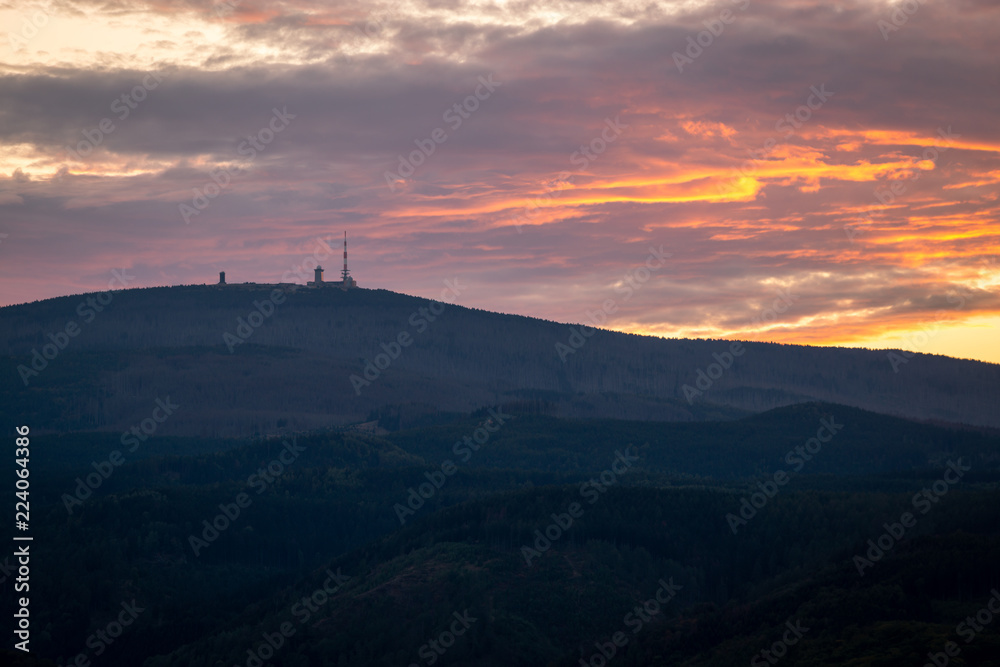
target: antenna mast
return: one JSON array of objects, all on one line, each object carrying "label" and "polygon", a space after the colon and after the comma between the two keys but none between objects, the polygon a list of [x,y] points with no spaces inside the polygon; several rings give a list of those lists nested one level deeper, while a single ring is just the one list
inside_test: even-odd
[{"label": "antenna mast", "polygon": [[344,235],[344,246],[343,259],[344,261],[342,275],[342,281],[345,286],[350,282],[350,274],[348,269],[347,258],[347,236],[345,230]]}]

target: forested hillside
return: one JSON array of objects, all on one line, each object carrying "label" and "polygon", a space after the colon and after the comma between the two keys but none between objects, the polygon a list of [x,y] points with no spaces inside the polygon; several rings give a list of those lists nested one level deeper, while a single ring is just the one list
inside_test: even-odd
[{"label": "forested hillside", "polygon": [[307,430],[356,422],[391,412],[397,427],[412,426],[439,412],[468,412],[485,405],[532,403],[538,411],[558,416],[680,421],[728,418],[815,399],[913,418],[1000,427],[1000,365],[919,354],[889,360],[887,352],[743,342],[734,356],[730,341],[664,339],[602,331],[436,303],[382,290],[314,290],[286,288],[273,303],[271,286],[232,285],[137,289],[109,293],[110,303],[87,302],[95,296],[66,297],[0,309],[0,354],[4,354],[0,391],[3,421],[30,420],[44,430],[125,429],[148,416],[156,399],[168,396],[181,407],[157,431],[162,435],[238,436]]},{"label": "forested hillside", "polygon": [[[744,663],[775,640],[790,617],[813,629],[796,649],[796,664],[850,664],[850,660],[888,659],[887,645],[858,638],[906,635],[905,649],[883,664],[902,664],[937,646],[966,610],[1000,583],[995,565],[999,525],[1000,439],[996,435],[919,424],[842,406],[814,403],[792,406],[735,421],[682,423],[570,420],[492,408],[437,424],[378,435],[331,431],[251,441],[172,437],[143,449],[87,490],[120,433],[42,434],[33,438],[33,618],[39,655],[65,665],[81,653],[100,663],[151,667],[248,664],[248,653],[290,622],[273,665],[430,665],[420,649],[466,612],[476,620],[440,665],[572,665],[593,655],[618,630],[631,640],[615,659],[621,665],[718,665]],[[854,559],[908,509],[920,520],[860,577]],[[142,610],[134,624],[97,656],[92,638],[132,602]],[[634,635],[625,614],[655,595],[662,581],[681,587]],[[949,478],[951,465],[962,473],[921,513],[913,497]],[[982,664],[998,641],[993,628],[967,653],[971,664]],[[493,428],[484,443],[466,453],[466,435]],[[321,604],[297,606],[322,589]],[[753,497],[752,516],[742,505]]]}]

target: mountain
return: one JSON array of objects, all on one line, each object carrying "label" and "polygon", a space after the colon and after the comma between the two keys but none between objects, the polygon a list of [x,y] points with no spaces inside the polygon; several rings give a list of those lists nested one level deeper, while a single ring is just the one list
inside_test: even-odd
[{"label": "mountain", "polygon": [[[573,665],[590,660],[619,631],[630,639],[616,659],[621,665],[742,665],[780,639],[788,620],[811,629],[795,648],[795,664],[911,664],[945,644],[957,622],[986,602],[999,582],[994,564],[1000,544],[1000,437],[915,423],[841,406],[805,403],[734,421],[682,423],[565,420],[545,415],[498,413],[504,422],[467,462],[451,448],[491,418],[487,413],[378,436],[342,431],[238,443],[209,452],[198,437],[174,438],[170,455],[154,452],[116,468],[78,505],[64,500],[117,443],[117,433],[43,434],[35,437],[32,477],[35,531],[32,596],[36,645],[41,655],[67,665],[82,653],[95,664],[162,666],[256,665],[250,651],[276,665]],[[855,560],[908,510],[918,516],[915,526],[896,535],[861,575]],[[837,432],[797,473],[785,455],[815,434],[821,419]],[[119,616],[125,603],[141,610],[135,624],[106,647],[97,635]],[[964,652],[970,664],[986,664],[1000,636],[993,627]],[[434,642],[459,619],[469,621],[453,649],[431,662]],[[299,454],[258,491],[259,475],[291,444]],[[646,619],[636,610],[667,584],[669,600]],[[729,514],[747,515],[742,501],[762,492],[745,524],[733,527]],[[953,463],[964,474],[936,491]],[[919,506],[913,498],[930,489],[938,501]],[[767,488],[780,469],[792,476],[787,483]],[[427,498],[418,505],[410,492],[424,484]],[[240,492],[252,499],[237,510]]]},{"label": "mountain", "polygon": [[890,356],[885,352],[726,341],[672,340],[600,331],[471,309],[378,290],[324,290],[250,284],[143,289],[55,299],[1,309],[0,423],[23,426],[8,462],[19,478],[7,487],[7,507],[30,503],[30,590],[15,591],[19,555],[0,553],[0,584],[9,620],[19,605],[30,609],[31,655],[6,650],[2,664],[156,667],[491,666],[771,665],[787,654],[787,665],[939,665],[949,642],[963,642],[949,664],[1000,667],[1000,623],[985,623],[966,644],[962,622],[988,604],[1000,584],[1000,431],[998,366],[929,355]]},{"label": "mountain", "polygon": [[[602,655],[620,665],[725,665],[767,663],[763,653],[785,639],[795,640],[785,647],[795,665],[913,665],[954,638],[955,621],[987,604],[997,583],[993,561],[998,548],[996,493],[960,500],[899,548],[893,559],[859,577],[851,557],[867,548],[856,536],[906,498],[878,494],[796,493],[775,503],[749,537],[725,535],[703,530],[704,520],[726,510],[727,495],[699,489],[648,490],[632,488],[612,491],[529,565],[518,551],[522,543],[533,544],[532,523],[564,509],[578,495],[570,491],[525,492],[469,504],[336,561],[262,601],[193,644],[147,662],[147,667],[207,667],[214,664],[248,664],[283,624],[291,631],[275,650],[281,665],[432,665],[438,655],[451,665],[603,665]],[[996,665],[1000,636],[993,629],[964,650],[966,664]],[[301,602],[323,589],[324,579],[339,575],[343,584],[309,614]],[[449,631],[458,616],[470,620],[470,627],[443,651],[431,643]],[[819,508],[830,521],[817,526],[812,519]],[[989,512],[972,511],[976,502],[990,502]],[[969,573],[956,582],[957,568]]]},{"label": "mountain", "polygon": [[2,421],[22,420],[50,430],[126,430],[142,422],[167,397],[180,407],[158,428],[161,435],[239,436],[297,432],[379,419],[397,428],[418,425],[450,413],[467,413],[486,405],[513,405],[560,417],[603,417],[647,421],[689,421],[733,418],[796,403],[823,401],[914,419],[1000,428],[1000,365],[933,355],[732,341],[667,339],[583,328],[520,316],[494,313],[378,290],[317,290],[291,286],[247,284],[134,289],[58,298],[0,309]]}]

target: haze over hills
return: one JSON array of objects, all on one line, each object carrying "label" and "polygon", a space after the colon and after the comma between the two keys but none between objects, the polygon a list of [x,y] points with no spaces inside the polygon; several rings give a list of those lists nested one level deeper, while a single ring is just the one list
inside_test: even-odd
[{"label": "haze over hills", "polygon": [[435,412],[469,412],[486,405],[517,404],[561,417],[606,417],[636,420],[679,421],[730,418],[801,402],[824,401],[915,419],[1000,427],[1000,365],[923,354],[889,357],[888,352],[744,342],[734,349],[732,341],[666,339],[600,330],[595,332],[548,321],[446,304],[383,290],[310,290],[301,286],[243,285],[130,289],[106,293],[104,306],[89,294],[0,308],[0,353],[6,357],[0,386],[7,411],[62,430],[121,430],[148,416],[157,397],[182,405],[163,427],[163,433],[179,435],[239,436],[345,425],[392,414],[396,427],[408,426]]}]

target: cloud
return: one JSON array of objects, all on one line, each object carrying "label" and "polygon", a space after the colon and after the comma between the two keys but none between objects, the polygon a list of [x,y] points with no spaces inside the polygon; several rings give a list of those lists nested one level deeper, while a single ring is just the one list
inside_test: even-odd
[{"label": "cloud", "polygon": [[[617,279],[660,243],[675,253],[671,267],[622,308],[611,327],[673,335],[749,335],[754,309],[783,284],[804,295],[768,332],[786,342],[852,340],[910,325],[936,309],[935,301],[963,284],[977,296],[957,318],[997,313],[995,280],[971,273],[982,259],[998,254],[996,172],[999,100],[986,83],[994,80],[1000,10],[988,3],[961,2],[961,11],[927,2],[885,40],[877,22],[892,16],[895,5],[862,1],[820,5],[802,1],[705,4],[562,2],[544,3],[257,3],[244,0],[222,17],[204,3],[117,6],[86,2],[52,10],[49,24],[13,55],[0,76],[0,188],[1,276],[46,275],[31,285],[4,280],[0,302],[11,303],[100,287],[102,273],[122,263],[137,267],[145,285],[211,281],[223,268],[236,280],[276,280],[319,235],[347,229],[355,240],[352,264],[360,284],[433,295],[444,278],[462,274],[474,286],[464,297],[477,306],[571,322],[605,298]],[[728,7],[735,17],[681,73],[673,58]],[[231,181],[187,226],[178,210],[228,167]],[[265,130],[275,108],[295,118],[249,161],[240,146]],[[409,176],[385,182],[437,129],[447,135]],[[154,73],[163,80],[121,118],[122,101]],[[485,100],[475,98],[482,77],[492,74],[499,85]],[[78,159],[69,151],[99,135],[100,143]],[[616,120],[626,127],[611,141],[605,128]],[[453,111],[472,98],[476,111]],[[816,88],[833,93],[817,105]],[[844,228],[863,228],[852,242]]]}]

